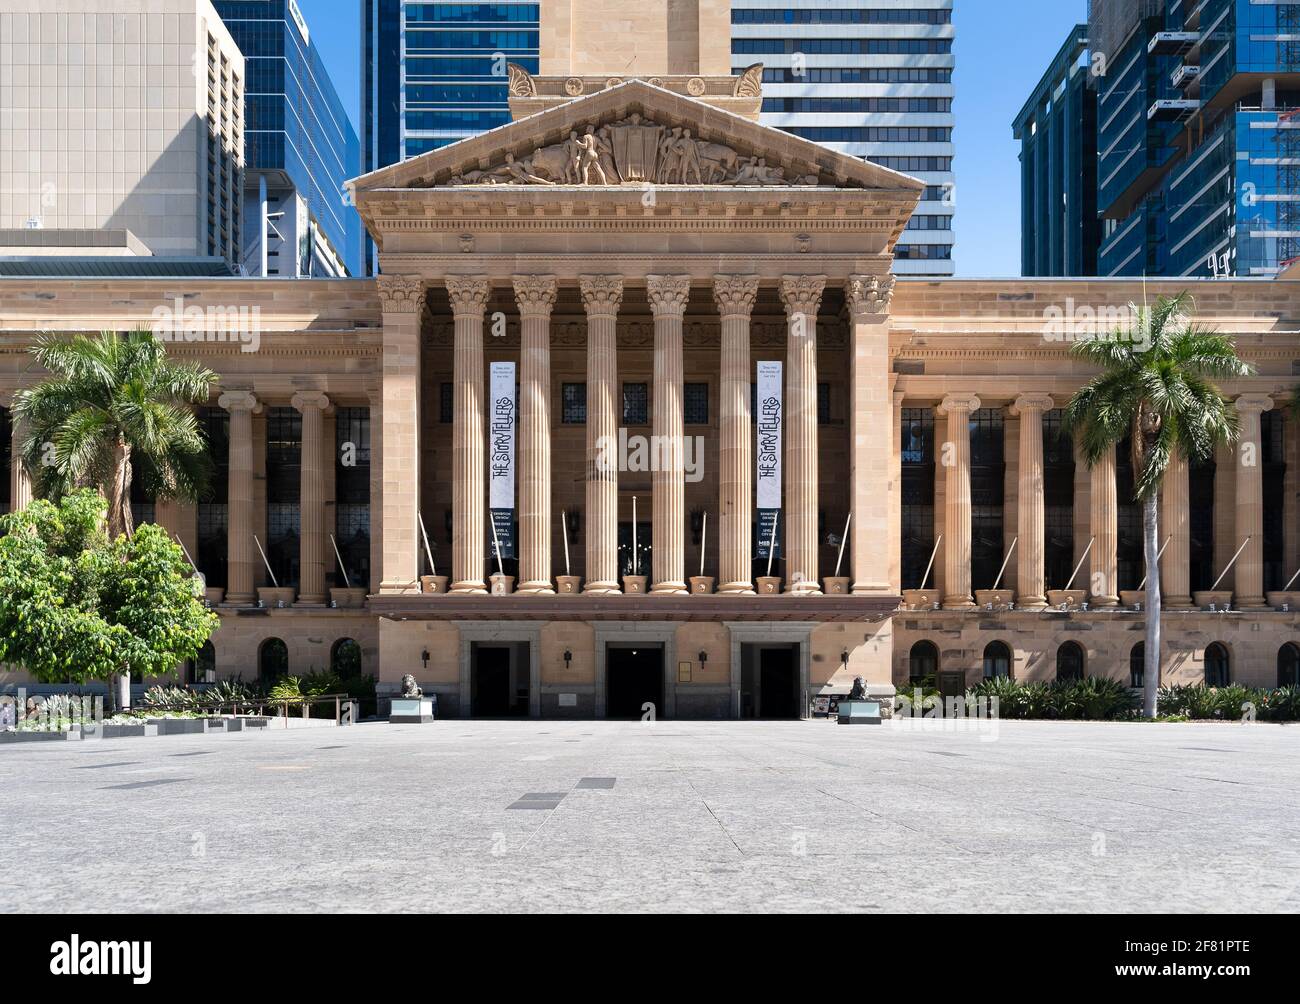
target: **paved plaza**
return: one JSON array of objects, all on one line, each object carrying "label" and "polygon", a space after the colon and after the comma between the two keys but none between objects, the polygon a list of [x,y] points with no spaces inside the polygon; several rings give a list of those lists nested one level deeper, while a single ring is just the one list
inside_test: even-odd
[{"label": "paved plaza", "polygon": [[1300,729],[1267,725],[1118,725],[1002,723],[996,737],[803,723],[448,722],[424,726],[384,725],[0,747],[0,788],[7,796],[0,831],[9,877],[0,891],[4,911],[1065,911],[1300,911]]}]

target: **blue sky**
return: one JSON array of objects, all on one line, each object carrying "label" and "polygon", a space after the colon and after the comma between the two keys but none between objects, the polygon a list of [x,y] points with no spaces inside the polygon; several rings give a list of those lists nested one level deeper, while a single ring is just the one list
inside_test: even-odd
[{"label": "blue sky", "polygon": [[[1074,24],[1086,20],[1087,0],[955,0],[957,74],[956,79],[957,265],[959,277],[1003,277],[1020,275],[1018,147],[1011,134],[1012,121]],[[358,123],[360,58],[359,5],[352,0],[298,0],[353,121]]]}]

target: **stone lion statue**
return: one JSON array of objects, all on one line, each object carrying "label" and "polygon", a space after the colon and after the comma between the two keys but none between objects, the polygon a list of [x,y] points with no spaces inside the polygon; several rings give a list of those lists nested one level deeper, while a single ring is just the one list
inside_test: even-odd
[{"label": "stone lion statue", "polygon": [[413,675],[407,674],[402,677],[401,685],[402,691],[400,696],[403,698],[419,698],[423,696],[423,691],[418,685]]},{"label": "stone lion statue", "polygon": [[864,678],[859,676],[854,681],[848,700],[852,702],[866,701],[867,697],[866,682]]}]

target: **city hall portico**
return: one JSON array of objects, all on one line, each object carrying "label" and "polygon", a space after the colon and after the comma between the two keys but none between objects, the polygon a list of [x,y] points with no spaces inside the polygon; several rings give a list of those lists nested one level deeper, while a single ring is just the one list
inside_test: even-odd
[{"label": "city hall portico", "polygon": [[[607,620],[681,623],[707,625],[758,619],[875,625],[871,675],[863,652],[854,671],[887,681],[892,650],[879,631],[901,599],[890,577],[888,549],[869,544],[889,537],[889,441],[871,433],[892,421],[887,327],[892,249],[925,186],[911,179],[759,125],[741,115],[639,79],[547,107],[507,126],[357,180],[356,203],[380,250],[383,321],[383,468],[415,476],[384,477],[382,583],[370,608],[381,616],[381,650],[425,645],[419,623],[500,618],[588,626]],[[774,571],[779,595],[756,596],[752,383],[760,359],[784,364],[784,533]],[[487,368],[502,360],[518,364],[518,550],[515,595],[503,595],[489,525]],[[610,444],[625,442],[639,432],[658,451],[700,437],[698,476],[688,480],[683,464],[609,464]],[[421,591],[428,572],[419,514],[450,512],[449,590],[445,596]],[[819,424],[820,370],[842,374],[851,424],[823,444]],[[855,513],[844,572],[850,584],[824,596],[829,516],[841,527]],[[687,425],[686,385],[702,383],[717,410],[716,438]],[[623,596],[634,507],[647,594]],[[644,414],[629,413],[629,386],[645,390]],[[580,592],[556,594],[558,576],[581,579]],[[744,76],[717,103],[736,107]],[[824,449],[835,475],[828,485],[819,474]],[[564,395],[582,386],[582,416]],[[582,537],[564,541],[566,523],[580,525]],[[537,86],[513,67],[518,90]]]}]

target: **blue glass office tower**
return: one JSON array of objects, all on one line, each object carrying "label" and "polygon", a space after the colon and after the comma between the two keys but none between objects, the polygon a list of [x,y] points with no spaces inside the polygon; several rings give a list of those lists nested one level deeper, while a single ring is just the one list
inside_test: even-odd
[{"label": "blue glass office tower", "polygon": [[1300,2],[1257,3],[1250,0],[1092,0],[1090,39],[1107,72],[1099,88],[1098,202],[1104,228],[1098,266],[1100,275],[1205,276],[1273,276],[1300,253],[1300,132]]},{"label": "blue glass office tower", "polygon": [[363,61],[363,128],[364,170],[368,173],[509,122],[506,63],[513,62],[536,74],[539,67],[539,3],[423,3],[394,0],[362,0]]},{"label": "blue glass office tower", "polygon": [[1087,25],[1076,25],[1014,122],[1014,136],[1021,143],[1022,203],[1022,273],[1026,276],[1095,276],[1101,227],[1097,214],[1097,79],[1090,63]]},{"label": "blue glass office tower", "polygon": [[347,200],[344,184],[360,173],[361,155],[358,137],[311,38],[309,28],[294,0],[214,0],[214,5],[246,58],[245,192],[244,231],[241,266],[250,275],[298,277],[362,274],[362,232],[360,219]]}]

